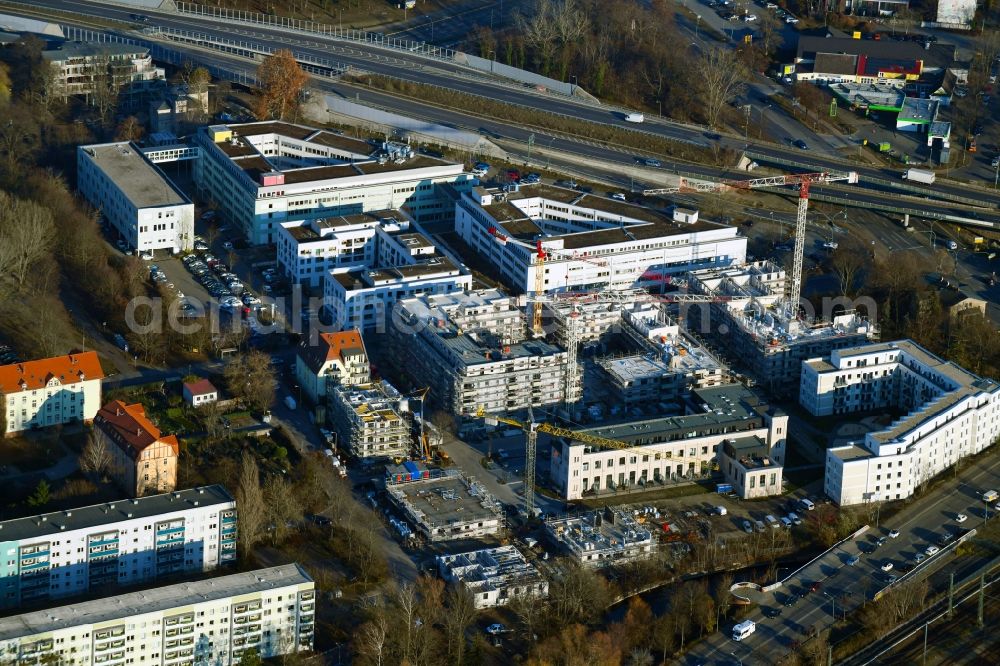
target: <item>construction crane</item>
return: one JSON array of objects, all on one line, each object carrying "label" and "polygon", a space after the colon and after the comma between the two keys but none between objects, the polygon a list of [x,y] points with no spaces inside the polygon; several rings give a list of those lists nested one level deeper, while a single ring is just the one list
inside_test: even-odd
[{"label": "construction crane", "polygon": [[432,458],[431,449],[425,421],[425,417],[424,406],[427,394],[432,390],[429,386],[412,391],[403,397],[409,398],[413,397],[419,400],[420,404],[420,411],[418,416],[420,423],[419,443],[418,447],[425,462],[429,462]]},{"label": "construction crane", "polygon": [[[503,245],[510,243],[517,245],[534,253],[536,258],[535,267],[534,293],[536,297],[544,293],[544,266],[546,261],[551,258],[555,259],[572,260],[593,264],[599,266],[607,266],[607,261],[588,258],[576,253],[544,248],[541,239],[536,240],[533,244],[513,238],[503,233],[495,226],[491,226],[487,229],[487,233]],[[536,300],[533,307],[532,320],[532,331],[537,337],[544,333],[542,325],[542,303]]]},{"label": "construction crane", "polygon": [[799,197],[796,221],[792,276],[788,298],[790,313],[793,318],[797,316],[802,284],[802,269],[807,218],[809,190],[812,183],[829,183],[843,181],[853,184],[858,182],[858,172],[821,172],[815,173],[781,175],[745,180],[725,180],[717,182],[693,181],[681,178],[677,187],[644,190],[643,195],[722,192],[730,190],[744,190],[793,185],[799,186]]},{"label": "construction crane", "polygon": [[544,423],[536,422],[529,407],[528,422],[523,422],[513,418],[487,413],[483,407],[479,407],[475,414],[476,417],[484,419],[487,424],[493,426],[502,423],[516,427],[525,432],[526,445],[525,450],[524,491],[526,513],[530,518],[534,510],[535,466],[537,447],[537,433],[542,432],[554,437],[559,437],[592,445],[601,448],[622,450],[643,448],[616,440],[592,435]]}]

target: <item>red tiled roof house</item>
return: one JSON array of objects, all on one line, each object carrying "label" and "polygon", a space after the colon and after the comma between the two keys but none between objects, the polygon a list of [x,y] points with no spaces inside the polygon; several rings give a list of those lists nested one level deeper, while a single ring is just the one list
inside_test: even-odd
[{"label": "red tiled roof house", "polygon": [[112,468],[113,474],[126,492],[132,497],[140,497],[144,495],[171,492],[176,486],[179,443],[175,435],[164,436],[146,415],[143,406],[139,403],[128,405],[116,399],[101,408],[94,419],[94,436],[98,443],[106,447],[113,459]]}]

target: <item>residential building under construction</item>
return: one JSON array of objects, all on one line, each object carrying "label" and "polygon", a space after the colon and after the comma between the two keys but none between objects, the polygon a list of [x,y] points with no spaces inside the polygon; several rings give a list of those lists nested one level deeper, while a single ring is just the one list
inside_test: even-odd
[{"label": "residential building under construction", "polygon": [[395,314],[398,325],[389,327],[388,336],[394,348],[408,350],[404,367],[397,368],[417,385],[432,387],[430,398],[440,406],[461,415],[473,415],[481,408],[496,414],[519,412],[531,407],[552,406],[577,400],[580,394],[579,372],[570,372],[571,359],[566,350],[541,339],[526,340],[522,313],[507,296],[496,290],[422,297],[400,301]]},{"label": "residential building under construction", "polygon": [[714,301],[682,306],[686,327],[691,334],[701,336],[719,345],[739,366],[772,392],[796,393],[803,360],[828,355],[831,351],[864,344],[877,338],[877,328],[867,317],[849,307],[811,317],[791,317],[787,305],[785,271],[768,261],[758,261],[738,267],[691,272],[688,287],[690,293],[717,297]]},{"label": "residential building under construction", "polygon": [[522,553],[511,544],[498,547],[454,554],[439,555],[436,559],[441,577],[449,582],[460,583],[472,596],[475,607],[479,609],[505,605],[516,597],[547,597],[549,584],[536,568],[527,561]]},{"label": "residential building under construction", "polygon": [[655,550],[654,533],[629,514],[607,507],[602,510],[576,516],[546,521],[546,530],[551,539],[557,543],[566,554],[587,566],[607,566],[650,556]]},{"label": "residential building under construction", "polygon": [[432,470],[427,478],[397,483],[391,478],[386,479],[386,489],[390,499],[404,516],[429,541],[442,541],[458,539],[480,538],[498,533],[503,525],[502,506],[483,486],[464,477],[457,471]]},{"label": "residential building under construction", "polygon": [[357,458],[398,458],[408,456],[411,448],[411,417],[408,407],[408,400],[386,381],[355,386],[334,386],[330,392],[329,405],[331,419],[338,437],[339,446]]}]

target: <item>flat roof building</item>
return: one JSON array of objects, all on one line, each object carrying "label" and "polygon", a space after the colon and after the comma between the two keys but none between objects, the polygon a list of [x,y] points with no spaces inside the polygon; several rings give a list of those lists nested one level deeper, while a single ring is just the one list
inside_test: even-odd
[{"label": "flat roof building", "polygon": [[706,478],[717,468],[719,447],[736,436],[757,437],[767,444],[769,457],[778,461],[784,460],[789,417],[738,383],[694,390],[683,414],[619,422],[578,430],[583,435],[620,442],[629,448],[604,448],[594,444],[561,438],[552,443],[553,450],[550,460],[550,479],[562,498],[570,500],[593,496],[624,495]]},{"label": "flat roof building", "polygon": [[448,555],[436,556],[440,574],[444,580],[462,585],[472,595],[476,609],[480,609],[505,605],[517,597],[532,597],[545,598],[548,594],[548,583],[534,566],[528,563],[522,553],[512,545]]},{"label": "flat roof building", "polygon": [[155,66],[148,48],[137,45],[104,41],[100,42],[64,41],[42,51],[42,59],[50,65],[53,71],[52,94],[63,98],[73,95],[93,95],[100,85],[106,87],[105,95],[126,96],[146,91],[165,80],[165,70]]},{"label": "flat roof building", "polygon": [[726,266],[745,262],[747,238],[739,236],[735,227],[700,220],[696,211],[677,211],[673,216],[640,206],[547,185],[530,185],[508,193],[480,188],[466,192],[455,200],[455,230],[466,243],[499,271],[502,280],[517,293],[534,292],[538,260],[537,243],[545,251],[543,291],[580,291],[597,288],[624,289],[659,287],[674,276],[699,268]]},{"label": "flat roof building", "polygon": [[78,190],[105,218],[132,250],[141,253],[164,250],[174,253],[190,250],[194,239],[194,205],[136,145],[130,142],[115,143],[81,146],[77,149]]},{"label": "flat roof building", "polygon": [[0,619],[0,659],[20,664],[58,663],[73,666],[126,663],[126,656],[136,663],[159,664],[235,664],[251,650],[265,659],[286,654],[312,650],[316,599],[313,581],[298,564],[290,564],[199,581],[182,583],[13,616]]},{"label": "flat roof building", "polygon": [[356,458],[399,458],[409,456],[412,447],[411,422],[407,398],[403,397],[387,380],[375,383],[347,386],[333,386],[328,394],[329,418],[338,436],[338,445]]},{"label": "flat roof building", "polygon": [[442,190],[441,185],[449,185],[459,191],[472,187],[475,181],[462,165],[421,155],[417,156],[401,144],[373,144],[337,133],[278,121],[241,124],[216,125],[203,128],[195,134],[195,141],[203,150],[203,156],[196,164],[195,178],[202,192],[219,203],[222,219],[238,226],[251,244],[268,244],[277,242],[280,224],[290,221],[320,219],[405,207],[417,221],[451,221],[454,213],[451,195]]},{"label": "flat roof building", "polygon": [[434,542],[490,536],[499,532],[502,526],[502,507],[483,486],[468,480],[456,471],[397,484],[386,484],[390,499],[402,513],[428,541]]},{"label": "flat roof building", "polygon": [[213,485],[135,499],[112,502],[4,521],[0,525],[0,605],[9,608],[50,599],[76,596],[110,586],[131,585],[182,572],[203,572],[235,561],[237,518],[235,500],[221,485]]},{"label": "flat roof building", "polygon": [[438,405],[460,415],[472,415],[481,407],[491,413],[510,413],[537,407],[576,401],[580,392],[579,378],[567,382],[570,361],[564,349],[540,339],[526,340],[523,318],[508,296],[495,289],[477,292],[449,294],[401,301],[394,314],[388,337],[399,349],[409,349],[412,355],[405,357],[405,366],[396,369],[413,379],[418,385],[431,387],[430,397]]},{"label": "flat roof building", "polygon": [[725,441],[719,449],[719,460],[720,468],[733,487],[735,495],[743,499],[752,499],[782,494],[783,467],[770,457],[770,446],[757,436],[735,438]]},{"label": "flat roof building", "polygon": [[877,337],[877,328],[868,318],[852,310],[846,310],[827,321],[820,319],[791,319],[785,294],[786,276],[783,269],[767,261],[760,261],[726,269],[696,271],[688,277],[689,292],[717,297],[712,303],[682,304],[681,309],[687,329],[714,342],[733,359],[734,368],[747,372],[760,385],[777,394],[785,393],[798,384],[802,361],[837,349],[865,343]]},{"label": "flat roof building", "polygon": [[969,455],[974,455],[996,442],[1000,434],[1000,385],[937,357],[910,340],[852,347],[831,352],[828,357],[810,359],[802,365],[799,400],[803,407],[816,416],[843,415],[859,412],[897,410],[904,413],[887,427],[874,429],[856,443],[827,450],[824,489],[827,495],[841,505],[909,498],[925,482]]},{"label": "flat roof building", "polygon": [[606,507],[583,515],[545,521],[546,534],[569,556],[585,566],[608,566],[648,557],[655,551],[655,538],[652,532],[625,512]]}]

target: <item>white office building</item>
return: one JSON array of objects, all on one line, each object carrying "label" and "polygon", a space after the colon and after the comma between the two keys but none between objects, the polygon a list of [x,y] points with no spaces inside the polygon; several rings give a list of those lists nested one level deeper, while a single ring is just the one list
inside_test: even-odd
[{"label": "white office building", "polygon": [[41,600],[75,596],[111,586],[134,584],[181,572],[195,573],[211,570],[235,560],[237,519],[235,501],[222,486],[213,485],[140,498],[119,501],[0,522],[0,606],[9,608]]},{"label": "white office building", "polygon": [[498,270],[503,280],[518,293],[535,292],[539,242],[545,254],[543,291],[575,291],[604,287],[619,289],[659,287],[690,270],[739,264],[745,261],[747,238],[739,236],[735,227],[700,220],[697,211],[678,209],[671,215],[633,204],[546,185],[532,185],[506,193],[478,187],[461,195],[456,201],[455,228],[460,237]]},{"label": "white office building", "polygon": [[[458,259],[436,247],[420,229],[400,212],[385,211],[377,214],[378,222],[365,231],[371,236],[368,240],[354,242],[356,258],[327,272],[323,284],[323,305],[336,327],[382,332],[390,327],[390,315],[396,303],[415,297],[461,293],[471,288],[473,278]],[[326,264],[338,263],[342,260],[328,258]]]},{"label": "white office building", "polygon": [[756,437],[763,443],[765,455],[779,464],[783,461],[787,436],[788,416],[772,407],[740,384],[693,390],[691,403],[683,414],[615,423],[577,430],[582,434],[631,446],[627,448],[606,448],[598,444],[561,438],[553,443],[549,474],[554,487],[566,500],[641,492],[706,478],[719,466],[719,449],[724,444],[740,438]]},{"label": "white office building", "polygon": [[4,407],[3,435],[8,436],[22,431],[76,422],[91,423],[101,406],[103,370],[96,352],[91,351],[0,366],[0,396]]},{"label": "white office building", "polygon": [[834,351],[826,358],[810,359],[802,364],[800,402],[810,413],[820,416],[849,414],[858,412],[899,410],[903,415],[886,427],[872,430],[855,443],[826,450],[825,493],[840,505],[908,498],[922,484],[965,457],[982,451],[1000,438],[1000,386],[992,380],[981,378],[950,362],[944,361],[910,340],[858,346]]},{"label": "white office building", "polygon": [[264,659],[292,653],[312,651],[316,600],[314,582],[298,564],[289,564],[193,582],[188,582],[12,616],[0,619],[0,662],[30,666],[56,663],[66,666],[141,664],[160,666],[198,665],[227,666],[239,664],[244,654],[252,651]]},{"label": "white office building", "polygon": [[475,181],[461,165],[425,156],[414,156],[408,147],[395,144],[376,145],[336,133],[282,122],[260,122],[245,124],[219,125],[203,128],[195,136],[195,141],[202,149],[202,157],[196,163],[195,178],[203,194],[217,202],[223,220],[238,226],[253,245],[277,242],[280,224],[288,221],[318,219],[405,207],[417,222],[450,221],[455,213],[451,195],[439,186],[450,185],[460,191],[472,187]]},{"label": "white office building", "polygon": [[469,552],[436,556],[439,572],[444,580],[462,585],[473,597],[475,608],[480,609],[505,605],[517,597],[547,597],[549,585],[536,568],[528,562],[520,551],[511,544],[498,547]]},{"label": "white office building", "polygon": [[188,250],[193,246],[194,228],[194,205],[136,145],[128,141],[79,147],[77,151],[78,190],[103,216],[125,241],[129,248],[141,253],[164,250],[174,253]]}]

